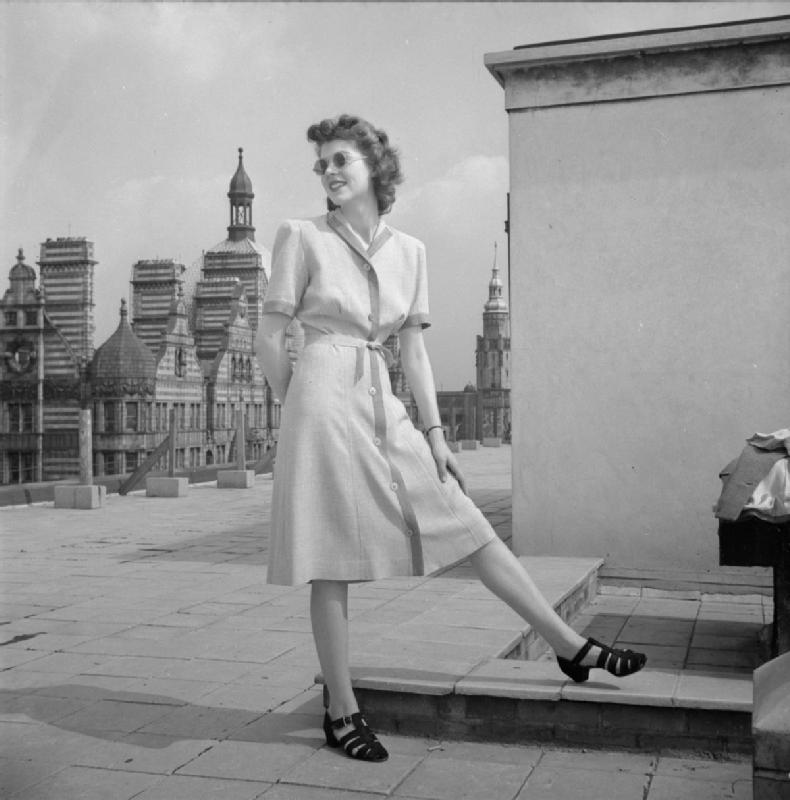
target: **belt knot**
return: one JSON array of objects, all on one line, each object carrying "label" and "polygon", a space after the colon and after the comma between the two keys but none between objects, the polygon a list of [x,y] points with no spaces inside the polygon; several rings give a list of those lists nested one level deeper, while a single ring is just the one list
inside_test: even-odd
[{"label": "belt knot", "polygon": [[366,351],[376,352],[384,358],[388,371],[393,365],[395,360],[390,350],[378,342],[372,341],[366,341],[360,343],[357,348],[355,383],[362,379],[364,372],[364,356]]}]

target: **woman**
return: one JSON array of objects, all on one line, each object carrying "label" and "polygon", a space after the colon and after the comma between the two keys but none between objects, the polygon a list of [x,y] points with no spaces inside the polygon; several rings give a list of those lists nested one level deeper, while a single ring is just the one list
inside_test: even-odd
[{"label": "woman", "polygon": [[[526,572],[465,493],[464,476],[444,440],[432,372],[421,331],[429,325],[425,252],[422,243],[384,224],[381,218],[393,206],[396,185],[402,181],[398,156],[385,133],[361,118],[345,115],[310,126],[307,135],[319,155],[314,167],[328,199],[329,213],[321,218],[286,222],[277,233],[257,347],[272,388],[283,404],[272,505],[269,582],[290,585],[311,581],[311,626],[329,698],[324,724],[327,743],[358,759],[381,762],[388,754],[360,714],[351,685],[348,658],[347,583],[401,575],[423,575],[467,556],[485,585],[526,619],[556,651],[560,668],[575,681],[586,680],[590,667],[599,666],[618,676],[641,670],[646,657],[631,651],[614,650],[577,634],[555,613]],[[387,367],[391,357],[382,344],[392,332],[398,334],[403,368],[426,428],[424,436],[415,429],[390,387]],[[305,329],[305,346],[292,372],[285,346],[285,327],[295,315]]]}]

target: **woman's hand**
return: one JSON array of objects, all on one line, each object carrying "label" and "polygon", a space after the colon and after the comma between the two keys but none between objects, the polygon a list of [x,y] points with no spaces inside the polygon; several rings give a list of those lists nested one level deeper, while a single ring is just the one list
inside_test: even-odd
[{"label": "woman's hand", "polygon": [[434,428],[428,432],[428,439],[432,454],[437,467],[438,476],[442,482],[446,482],[448,474],[451,474],[458,482],[462,490],[466,495],[466,482],[455,455],[451,452],[444,438],[443,430],[440,428]]}]

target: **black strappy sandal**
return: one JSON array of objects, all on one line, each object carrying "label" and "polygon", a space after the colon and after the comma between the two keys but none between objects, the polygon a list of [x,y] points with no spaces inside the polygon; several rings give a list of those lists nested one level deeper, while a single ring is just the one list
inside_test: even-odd
[{"label": "black strappy sandal", "polygon": [[601,652],[594,667],[605,669],[616,677],[622,677],[636,673],[644,667],[647,659],[644,654],[626,649],[615,649],[605,645],[590,637],[571,660],[557,656],[557,661],[562,672],[575,681],[580,683],[588,680],[590,667],[581,665],[581,662],[593,646],[599,647]]},{"label": "black strappy sandal", "polygon": [[[336,748],[341,747],[349,757],[365,761],[382,762],[388,759],[389,755],[387,751],[367,724],[364,718],[360,712],[331,721],[327,711],[324,718],[323,728],[328,746]],[[335,734],[335,729],[339,729],[352,724],[355,729],[338,739]]]}]

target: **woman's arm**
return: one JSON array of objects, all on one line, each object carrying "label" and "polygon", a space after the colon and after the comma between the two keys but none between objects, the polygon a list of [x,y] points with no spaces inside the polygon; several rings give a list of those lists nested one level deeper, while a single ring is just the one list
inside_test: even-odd
[{"label": "woman's arm", "polygon": [[268,381],[278,399],[284,403],[291,376],[291,364],[285,344],[285,332],[290,320],[286,315],[277,313],[266,313],[261,316],[255,343],[255,351]]},{"label": "woman's arm", "polygon": [[446,444],[436,397],[435,383],[429,357],[425,345],[421,327],[416,325],[400,330],[399,337],[402,363],[405,375],[416,401],[422,419],[427,430],[432,428],[428,434],[428,439],[440,479],[444,482],[447,478],[448,471],[455,476],[464,492],[466,492],[465,480],[455,457]]}]

